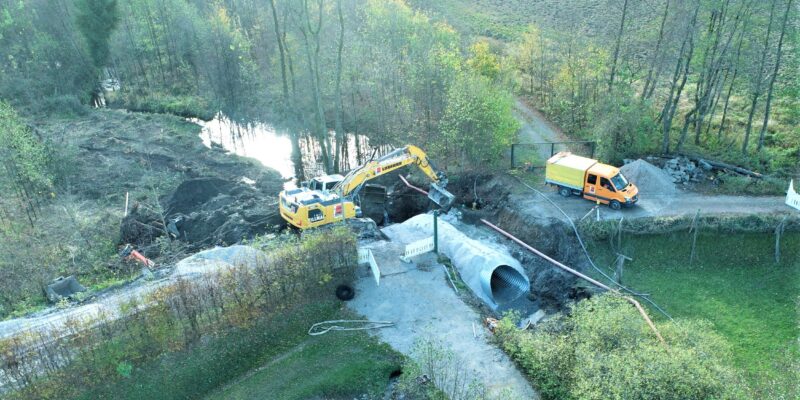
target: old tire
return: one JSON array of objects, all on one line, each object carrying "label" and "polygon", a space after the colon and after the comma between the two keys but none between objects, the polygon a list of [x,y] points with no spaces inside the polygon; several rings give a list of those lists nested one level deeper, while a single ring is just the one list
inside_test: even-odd
[{"label": "old tire", "polygon": [[336,289],[335,293],[337,298],[343,301],[348,301],[353,299],[355,295],[355,290],[351,287],[347,285],[339,285]]},{"label": "old tire", "polygon": [[609,203],[609,207],[614,210],[620,210],[621,208],[621,204],[619,201],[613,200]]},{"label": "old tire", "polygon": [[571,195],[571,191],[569,188],[561,186],[559,189],[559,194],[563,197],[568,197]]}]

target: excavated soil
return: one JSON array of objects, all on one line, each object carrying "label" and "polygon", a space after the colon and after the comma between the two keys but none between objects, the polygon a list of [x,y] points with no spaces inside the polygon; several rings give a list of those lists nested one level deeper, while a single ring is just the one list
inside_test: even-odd
[{"label": "excavated soil", "polygon": [[275,230],[275,226],[282,223],[277,212],[276,198],[284,183],[276,171],[266,168],[256,161],[232,155],[217,147],[206,148],[198,137],[201,127],[174,116],[138,113],[121,110],[93,110],[87,116],[68,120],[49,119],[37,122],[35,129],[53,145],[75,152],[74,161],[64,165],[66,173],[64,185],[101,211],[123,212],[127,192],[129,196],[129,214],[121,224],[118,244],[132,244],[151,257],[159,256],[159,248],[153,241],[171,232],[174,239],[185,242],[189,250],[196,250],[216,244],[233,244],[245,238]]}]

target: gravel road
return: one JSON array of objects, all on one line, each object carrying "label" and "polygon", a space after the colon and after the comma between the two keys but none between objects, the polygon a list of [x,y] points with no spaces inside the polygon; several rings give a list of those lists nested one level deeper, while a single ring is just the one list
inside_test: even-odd
[{"label": "gravel road", "polygon": [[[639,202],[632,207],[615,211],[604,205],[600,207],[600,218],[617,220],[622,217],[626,219],[654,217],[674,217],[692,215],[699,210],[701,214],[721,214],[740,215],[781,213],[793,211],[784,202],[784,197],[773,196],[767,197],[758,197],[723,195],[705,195],[687,192],[671,195],[642,193]],[[510,196],[510,203],[515,204],[518,209],[530,213],[534,213],[543,218],[564,218],[562,214],[546,200],[539,195],[523,187]],[[590,201],[574,196],[563,198],[557,193],[555,188],[543,186],[536,188],[552,200],[574,220],[583,218],[596,205]],[[596,212],[590,218],[597,218]]]}]

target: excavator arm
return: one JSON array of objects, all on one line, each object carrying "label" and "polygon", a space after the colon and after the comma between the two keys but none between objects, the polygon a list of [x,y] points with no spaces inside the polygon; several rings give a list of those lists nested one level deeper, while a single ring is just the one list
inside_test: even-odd
[{"label": "excavator arm", "polygon": [[414,163],[432,182],[428,197],[445,210],[449,209],[454,200],[454,196],[446,190],[447,179],[443,172],[437,170],[435,164],[429,159],[424,151],[416,146],[408,145],[403,148],[397,149],[377,159],[372,160],[348,173],[341,182],[332,189],[343,196],[357,194],[363,184],[370,180]]}]

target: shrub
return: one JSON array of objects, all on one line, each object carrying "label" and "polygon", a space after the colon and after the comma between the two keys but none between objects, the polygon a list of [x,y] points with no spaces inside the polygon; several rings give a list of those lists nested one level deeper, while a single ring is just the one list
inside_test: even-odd
[{"label": "shrub", "polygon": [[745,390],[738,373],[726,364],[731,355],[727,343],[713,331],[708,323],[693,321],[677,321],[660,324],[659,329],[669,347],[660,343],[635,309],[622,298],[612,295],[601,295],[574,305],[569,314],[545,322],[535,331],[521,331],[516,328],[511,317],[504,318],[499,327],[497,337],[502,347],[532,379],[544,399],[740,399]]},{"label": "shrub", "polygon": [[[242,373],[259,360],[250,356],[254,348],[277,344],[265,341],[270,338],[261,334],[266,321],[273,323],[289,312],[300,312],[305,308],[335,302],[333,286],[340,282],[347,282],[354,277],[356,261],[355,237],[345,226],[326,230],[318,230],[300,237],[288,236],[267,255],[240,260],[246,263],[190,279],[179,278],[120,306],[118,317],[100,315],[94,320],[70,321],[47,330],[27,331],[0,341],[0,353],[21,362],[0,364],[0,376],[14,377],[13,388],[18,390],[11,398],[90,398],[107,397],[87,395],[97,390],[104,391],[106,383],[124,379],[125,374],[138,374],[137,366],[155,363],[159,357],[167,358],[177,352],[188,351],[209,341],[225,343],[218,353],[209,353],[216,358],[196,367],[186,368],[182,381],[188,385],[177,392],[199,394],[228,378]],[[215,340],[224,337],[235,338],[240,334],[260,340]],[[30,355],[27,350],[34,344],[38,346],[37,355]],[[226,358],[226,354],[246,359],[246,364],[237,363],[237,358]],[[40,369],[35,365],[47,365]]]}]

